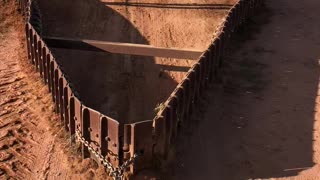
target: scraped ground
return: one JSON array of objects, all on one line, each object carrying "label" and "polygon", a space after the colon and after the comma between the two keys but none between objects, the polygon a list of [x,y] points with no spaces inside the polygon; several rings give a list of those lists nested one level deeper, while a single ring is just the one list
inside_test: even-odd
[{"label": "scraped ground", "polygon": [[175,165],[175,170],[171,175],[172,179],[206,179],[229,180],[264,179],[299,180],[320,180],[320,158],[319,81],[320,73],[319,69],[320,53],[320,18],[319,14],[320,0],[292,0],[288,1],[268,0],[264,9],[244,27],[240,31],[225,58],[224,87],[214,88],[208,92],[208,101],[202,105],[202,112],[198,117],[199,122],[197,127],[193,129],[193,136],[185,134],[183,138],[184,142],[178,150],[178,160]]},{"label": "scraped ground", "polygon": [[11,1],[5,5],[0,2],[0,88],[0,179],[85,179],[89,179],[95,177],[98,179],[107,179],[103,169],[99,169],[96,163],[90,160],[81,160],[76,151],[77,147],[70,147],[69,142],[65,139],[65,135],[57,117],[54,113],[51,98],[47,88],[40,79],[37,72],[33,68],[27,61],[24,38],[25,39],[22,19],[16,12],[15,5]]}]

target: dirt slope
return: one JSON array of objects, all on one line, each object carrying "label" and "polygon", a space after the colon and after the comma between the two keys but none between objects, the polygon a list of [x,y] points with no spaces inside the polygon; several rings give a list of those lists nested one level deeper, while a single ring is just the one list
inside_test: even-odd
[{"label": "dirt slope", "polygon": [[51,98],[47,88],[41,80],[38,74],[34,69],[27,61],[26,55],[24,31],[22,19],[17,13],[13,1],[8,1],[7,5],[1,2],[0,11],[0,179],[87,179],[97,177],[106,178],[103,170],[99,169],[95,163],[91,160],[82,160],[78,157],[77,152],[73,152],[74,147],[70,147],[58,118],[54,113]]},{"label": "dirt slope", "polygon": [[179,155],[175,170],[171,177],[175,179],[214,179],[221,180],[268,179],[301,180],[320,180],[320,168],[319,164],[320,148],[319,135],[320,131],[319,120],[319,93],[320,23],[319,9],[320,1],[316,0],[308,0],[302,1],[296,0],[286,1],[270,0],[266,2],[267,8],[262,10],[261,14],[254,18],[249,25],[242,29],[237,39],[233,44],[226,59],[225,70],[226,81],[223,88],[214,88],[209,92],[207,104],[203,107],[204,115],[199,117],[200,121],[192,136],[188,136],[178,151]]}]

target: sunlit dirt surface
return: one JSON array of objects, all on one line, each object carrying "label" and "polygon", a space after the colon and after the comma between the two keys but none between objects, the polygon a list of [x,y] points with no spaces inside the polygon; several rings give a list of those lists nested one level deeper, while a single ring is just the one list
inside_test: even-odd
[{"label": "sunlit dirt surface", "polygon": [[77,147],[71,147],[62,127],[61,128],[59,117],[54,113],[52,100],[47,88],[42,81],[38,74],[27,60],[26,53],[24,31],[24,24],[21,17],[17,12],[14,1],[9,1],[4,5],[2,0],[0,8],[0,179],[81,179],[79,178],[88,179],[95,177],[97,179],[107,179],[103,169],[98,167],[92,160],[81,160],[77,151]]}]

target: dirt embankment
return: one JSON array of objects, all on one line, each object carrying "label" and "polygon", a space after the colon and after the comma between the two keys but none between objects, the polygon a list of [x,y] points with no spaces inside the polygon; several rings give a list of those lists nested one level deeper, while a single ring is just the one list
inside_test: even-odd
[{"label": "dirt embankment", "polygon": [[[50,1],[40,0],[39,2],[42,13],[44,31],[43,35],[74,38],[78,38],[144,44],[148,44],[161,47],[192,48],[205,50],[211,40],[215,30],[222,21],[227,11],[237,0],[205,1],[144,1],[123,3],[119,2],[103,2],[96,0],[81,0],[76,3],[69,1],[54,0]],[[194,64],[195,60],[181,60],[169,58],[148,57],[86,52],[55,49],[54,52],[58,60],[61,61],[85,104],[98,110],[122,122],[134,122],[153,118],[155,114],[154,108],[167,99],[176,86],[184,77],[189,68]]]}]

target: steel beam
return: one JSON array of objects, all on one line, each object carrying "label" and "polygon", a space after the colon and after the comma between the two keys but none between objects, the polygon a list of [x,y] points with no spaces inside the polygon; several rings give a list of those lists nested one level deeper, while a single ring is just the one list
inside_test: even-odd
[{"label": "steel beam", "polygon": [[53,37],[44,37],[44,40],[49,47],[56,48],[60,48],[80,50],[91,51],[105,52],[121,54],[134,55],[146,56],[159,57],[173,58],[180,59],[193,59],[195,60],[199,58],[203,52],[202,50],[184,49],[171,48],[155,47],[151,45],[138,44],[128,43],[113,42],[103,41],[92,40],[76,39],[72,39]]}]

